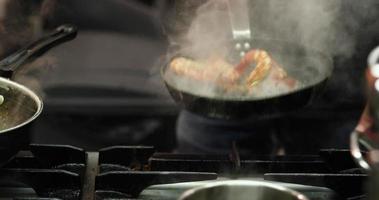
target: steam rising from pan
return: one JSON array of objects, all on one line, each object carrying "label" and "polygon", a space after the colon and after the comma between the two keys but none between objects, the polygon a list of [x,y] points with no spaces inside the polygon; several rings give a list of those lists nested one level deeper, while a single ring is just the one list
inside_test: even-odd
[{"label": "steam rising from pan", "polygon": [[[313,1],[291,0],[286,1],[268,0],[248,0],[249,6],[250,25],[252,33],[252,38],[263,38],[268,39],[283,40],[311,47],[332,55],[340,55],[349,56],[353,53],[353,48],[355,43],[354,37],[359,30],[359,20],[367,19],[367,23],[374,23],[373,17],[379,11],[375,12],[369,7],[375,7],[376,0],[368,0],[364,2],[349,0],[344,1],[340,0],[327,0]],[[206,55],[209,51],[215,51],[209,46],[216,47],[225,47],[223,42],[232,39],[230,21],[227,11],[227,0],[196,0],[192,1],[176,0],[176,14],[170,22],[168,36],[172,45],[179,45],[183,47],[195,47],[193,53],[198,54],[204,53]]]},{"label": "steam rising from pan", "polygon": [[[294,47],[293,45],[305,47],[304,55],[311,55],[314,49],[318,50],[329,57],[335,56],[350,57],[354,52],[354,34],[359,27],[355,26],[357,19],[353,18],[358,14],[353,12],[354,16],[344,16],[341,9],[348,7],[363,7],[362,2],[334,0],[306,1],[298,0],[281,1],[268,0],[249,0],[249,8],[250,24],[253,39],[264,39],[288,41],[287,46],[278,46],[280,52],[291,51]],[[171,53],[167,59],[171,59],[173,55],[183,55],[188,56],[196,60],[200,60],[215,54],[227,58],[230,50],[234,48],[228,42],[232,39],[230,21],[228,16],[226,0],[191,1],[191,2],[178,0],[176,8],[176,17],[184,19],[175,19],[174,28],[177,31],[169,36],[171,44],[176,47]],[[322,66],[324,63],[317,59],[303,59],[299,57],[288,57],[288,60],[282,56],[280,61],[284,68],[292,75],[306,81],[304,85],[307,86],[308,82],[312,83],[317,80],[308,80],[316,74],[320,74],[331,73]],[[206,91],[200,93],[208,93],[209,97],[217,96],[212,87],[205,85],[203,89],[187,81],[178,80],[177,85],[182,86],[191,91]],[[304,64],[314,66],[306,70],[310,72],[302,72]],[[374,0],[369,0],[363,4],[373,5]],[[198,8],[193,12],[187,11],[194,7]],[[308,73],[305,77],[296,74],[303,74]],[[369,16],[373,13],[361,14]],[[252,48],[257,48],[252,42]],[[292,63],[288,67],[286,63]]]},{"label": "steam rising from pan", "polygon": [[[183,55],[198,61],[205,60],[215,56],[230,61],[231,50],[233,52],[232,31],[227,0],[209,0],[202,5],[196,10],[195,15],[186,33],[181,36],[179,40],[174,41],[175,44],[179,44],[179,48],[173,53],[176,55]],[[281,46],[286,43],[269,44],[265,45],[255,43],[258,41],[252,41],[253,48],[266,50],[269,54],[273,54],[274,59],[278,61],[279,65],[283,65],[284,70],[290,72],[289,75],[294,76],[296,80],[304,81],[296,89],[302,88],[321,81],[319,77],[325,78],[326,71],[324,66],[319,67],[314,65],[320,65],[320,63],[308,63],[313,61],[313,59],[309,59],[305,56],[299,56],[286,52],[294,48],[298,51],[297,47],[290,43],[288,46]],[[214,84],[200,84],[192,82],[189,80],[178,77],[170,78],[170,73],[166,76],[172,86],[188,92],[208,97],[214,97],[231,98],[236,95],[239,98],[263,98],[285,94],[290,92],[279,84],[276,84],[271,81],[267,81],[252,95],[245,96],[240,94],[230,94],[233,96],[228,96],[219,91]],[[311,80],[304,80],[303,76],[305,70],[317,73],[310,76]],[[257,37],[259,33],[255,33],[255,25],[252,26],[253,37]],[[239,64],[233,60],[233,65]],[[299,52],[306,55],[308,52]],[[307,48],[303,48],[302,51],[307,50]],[[298,65],[306,65],[305,67]]]}]

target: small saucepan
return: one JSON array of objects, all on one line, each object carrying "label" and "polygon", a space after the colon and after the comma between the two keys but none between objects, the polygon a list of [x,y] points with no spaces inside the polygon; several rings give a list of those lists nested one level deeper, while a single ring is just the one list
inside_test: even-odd
[{"label": "small saucepan", "polygon": [[13,72],[20,66],[42,54],[51,48],[63,42],[71,40],[75,38],[78,30],[73,26],[69,25],[64,25],[59,27],[52,33],[34,42],[4,59],[0,63],[0,145],[0,166],[7,162],[9,160],[21,149],[25,147],[29,144],[29,129],[32,123],[40,114],[43,108],[43,103],[40,97],[36,95],[33,91],[22,85],[11,80]]}]

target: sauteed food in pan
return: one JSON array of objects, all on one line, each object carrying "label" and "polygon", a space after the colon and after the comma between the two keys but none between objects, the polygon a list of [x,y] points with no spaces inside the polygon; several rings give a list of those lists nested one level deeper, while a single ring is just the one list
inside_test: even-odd
[{"label": "sauteed food in pan", "polygon": [[[199,87],[207,87],[215,89],[218,96],[235,96],[237,95],[243,97],[263,97],[276,92],[286,93],[301,87],[301,82],[288,75],[286,71],[271,57],[267,51],[259,49],[253,49],[246,53],[239,63],[235,65],[218,56],[213,56],[203,60],[198,61],[184,57],[177,57],[172,60],[169,65],[168,76],[173,76],[177,79],[186,79],[194,84],[200,84]],[[191,90],[187,92],[190,92],[196,93],[203,90],[195,87],[190,88],[182,88],[184,90]],[[185,87],[185,83],[181,85]]]},{"label": "sauteed food in pan", "polygon": [[284,41],[261,39],[255,39],[248,42],[255,48],[251,48],[241,57],[234,54],[226,43],[226,51],[218,51],[202,54],[183,47],[172,56],[169,56],[167,64],[162,67],[161,74],[168,90],[175,101],[184,108],[194,113],[208,117],[228,119],[237,118],[247,118],[261,116],[276,116],[299,109],[309,104],[322,90],[332,73],[333,67],[332,61],[328,55],[308,47]]}]

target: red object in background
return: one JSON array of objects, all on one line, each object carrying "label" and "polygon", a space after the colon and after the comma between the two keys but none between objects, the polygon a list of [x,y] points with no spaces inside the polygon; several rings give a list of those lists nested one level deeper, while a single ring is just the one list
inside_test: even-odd
[{"label": "red object in background", "polygon": [[[378,127],[379,117],[378,113],[379,109],[379,65],[377,64],[379,59],[379,48],[375,48],[370,54],[368,60],[368,68],[366,71],[367,88],[367,92],[368,100],[364,111],[359,122],[351,136],[351,151],[352,155],[360,166],[367,170],[371,170],[379,161],[378,151],[379,149],[379,134]],[[366,156],[362,155],[362,147],[364,147],[367,152]]]},{"label": "red object in background", "polygon": [[365,134],[368,139],[375,144],[379,144],[378,124],[375,124],[379,121],[376,113],[379,107],[379,90],[376,86],[379,82],[379,65],[376,64],[379,53],[379,49],[375,49],[371,54],[369,58],[369,66],[366,72],[367,89],[368,95],[368,102],[362,115],[358,125],[356,128],[357,131]]}]

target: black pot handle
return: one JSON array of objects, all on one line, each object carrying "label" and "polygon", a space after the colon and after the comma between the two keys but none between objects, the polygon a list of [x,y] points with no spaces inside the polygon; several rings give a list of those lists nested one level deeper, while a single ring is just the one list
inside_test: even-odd
[{"label": "black pot handle", "polygon": [[63,25],[56,28],[53,32],[46,36],[45,36],[38,40],[33,42],[25,47],[17,51],[4,59],[0,61],[0,76],[8,78],[11,78],[15,70],[28,61],[32,60],[39,56],[40,56],[50,49],[64,42],[69,41],[75,38],[77,34],[77,28],[72,25]]}]

